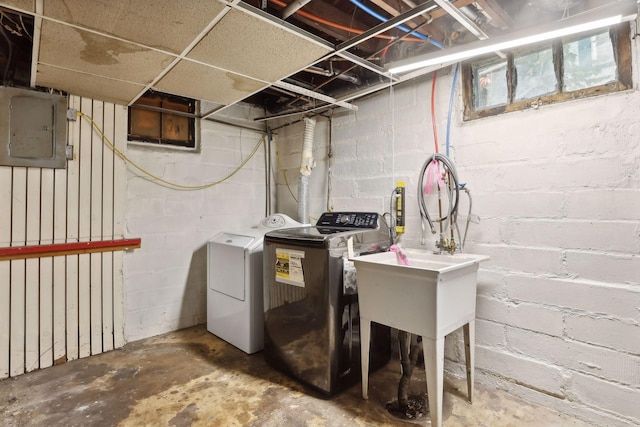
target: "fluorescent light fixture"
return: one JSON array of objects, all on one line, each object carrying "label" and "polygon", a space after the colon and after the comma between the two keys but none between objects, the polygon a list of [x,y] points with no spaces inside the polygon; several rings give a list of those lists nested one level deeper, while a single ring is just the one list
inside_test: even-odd
[{"label": "fluorescent light fixture", "polygon": [[423,55],[417,57],[390,63],[387,68],[390,73],[397,74],[445,63],[453,63],[492,52],[496,52],[561,37],[606,27],[634,19],[638,11],[636,0],[625,0],[611,3],[571,17],[553,23],[514,32],[452,48]]}]

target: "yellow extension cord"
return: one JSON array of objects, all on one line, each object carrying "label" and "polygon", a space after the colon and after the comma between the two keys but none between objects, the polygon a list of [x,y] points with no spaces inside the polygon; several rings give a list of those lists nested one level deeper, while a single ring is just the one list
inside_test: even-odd
[{"label": "yellow extension cord", "polygon": [[264,143],[264,136],[258,143],[248,157],[240,163],[240,165],[231,173],[222,179],[217,181],[201,185],[192,186],[188,185],[184,185],[172,182],[159,177],[148,171],[130,159],[114,145],[90,116],[79,111],[77,111],[77,115],[84,118],[90,122],[92,126],[101,136],[104,142],[116,155],[142,173],[156,181],[176,189],[185,190],[197,190],[209,188],[222,183],[228,180],[241,170],[255,154],[260,146]]}]

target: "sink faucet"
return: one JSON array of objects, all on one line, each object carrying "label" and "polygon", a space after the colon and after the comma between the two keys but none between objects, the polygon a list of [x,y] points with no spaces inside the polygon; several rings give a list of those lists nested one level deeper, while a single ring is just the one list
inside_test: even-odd
[{"label": "sink faucet", "polygon": [[439,253],[446,252],[447,252],[452,255],[456,252],[456,250],[458,247],[454,239],[453,238],[450,240],[441,235],[440,241],[436,242],[436,246],[439,250]]}]

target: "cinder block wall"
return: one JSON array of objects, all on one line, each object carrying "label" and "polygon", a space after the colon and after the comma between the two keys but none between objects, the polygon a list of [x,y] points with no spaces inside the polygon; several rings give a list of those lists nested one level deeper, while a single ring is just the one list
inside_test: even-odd
[{"label": "cinder block wall", "polygon": [[640,149],[640,127],[634,117],[640,113],[640,93],[633,91],[572,102],[466,123],[456,129],[454,157],[459,170],[474,190],[476,211],[484,221],[472,229],[470,250],[491,255],[492,259],[480,275],[478,302],[478,361],[485,381],[491,381],[524,397],[589,420],[596,425],[619,426],[636,425],[640,422],[640,300]]},{"label": "cinder block wall", "polygon": [[[461,97],[456,96],[450,151],[461,180],[472,189],[474,212],[481,217],[480,225],[471,225],[466,252],[489,254],[492,260],[481,267],[477,303],[477,381],[506,389],[521,397],[586,420],[598,426],[630,426],[640,424],[640,174],[640,93],[636,90],[461,123]],[[389,211],[389,196],[397,180],[407,180],[407,231],[401,242],[408,247],[422,247],[418,208],[415,195],[419,171],[424,161],[434,150],[430,108],[431,82],[430,78],[393,88],[358,102],[358,112],[336,112],[332,122],[332,206],[337,210]],[[451,71],[439,75],[436,90],[436,119],[441,153],[445,151],[446,118],[452,79]],[[290,149],[281,155],[286,172],[294,175],[299,162],[302,124],[297,124],[281,131],[281,146]],[[447,370],[462,376],[463,352],[458,334],[447,338]],[[311,180],[326,180],[329,158],[317,155],[317,167]],[[321,211],[327,194],[313,193],[314,211]],[[327,138],[317,135],[317,154],[329,152]],[[287,197],[279,172],[278,201]],[[429,236],[426,248],[434,249],[435,240]],[[460,204],[464,214],[469,204]]]},{"label": "cinder block wall", "polygon": [[[127,235],[143,238],[141,249],[128,253],[125,258],[125,331],[127,340],[131,341],[206,322],[206,242],[218,232],[251,228],[265,217],[265,148],[261,147],[241,171],[224,183],[202,190],[179,190],[160,185],[140,176],[129,168],[127,195]],[[129,145],[126,152],[132,160],[164,179],[186,185],[198,185],[218,181],[230,174],[252,151],[262,138],[261,133],[202,120],[201,150],[197,153]]]}]

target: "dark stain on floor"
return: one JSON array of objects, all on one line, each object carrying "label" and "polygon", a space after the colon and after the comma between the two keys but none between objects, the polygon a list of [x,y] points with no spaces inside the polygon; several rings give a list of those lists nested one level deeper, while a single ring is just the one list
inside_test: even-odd
[{"label": "dark stain on floor", "polygon": [[[276,426],[404,426],[428,424],[428,416],[412,420],[401,420],[388,413],[386,405],[396,397],[400,371],[399,361],[393,359],[386,367],[370,375],[369,399],[364,401],[358,384],[329,399],[320,396],[267,365],[261,353],[248,355],[212,335],[202,325],[127,344],[124,348],[0,381],[0,424],[4,427],[41,426],[166,426],[177,427],[230,425],[263,427]],[[536,425],[546,413],[498,391],[476,387],[476,402],[471,406],[466,400],[464,380],[445,380],[443,418],[447,426],[475,426]],[[416,369],[409,390],[412,395],[424,395],[426,388],[424,370]],[[585,426],[549,412],[559,426]]]}]

